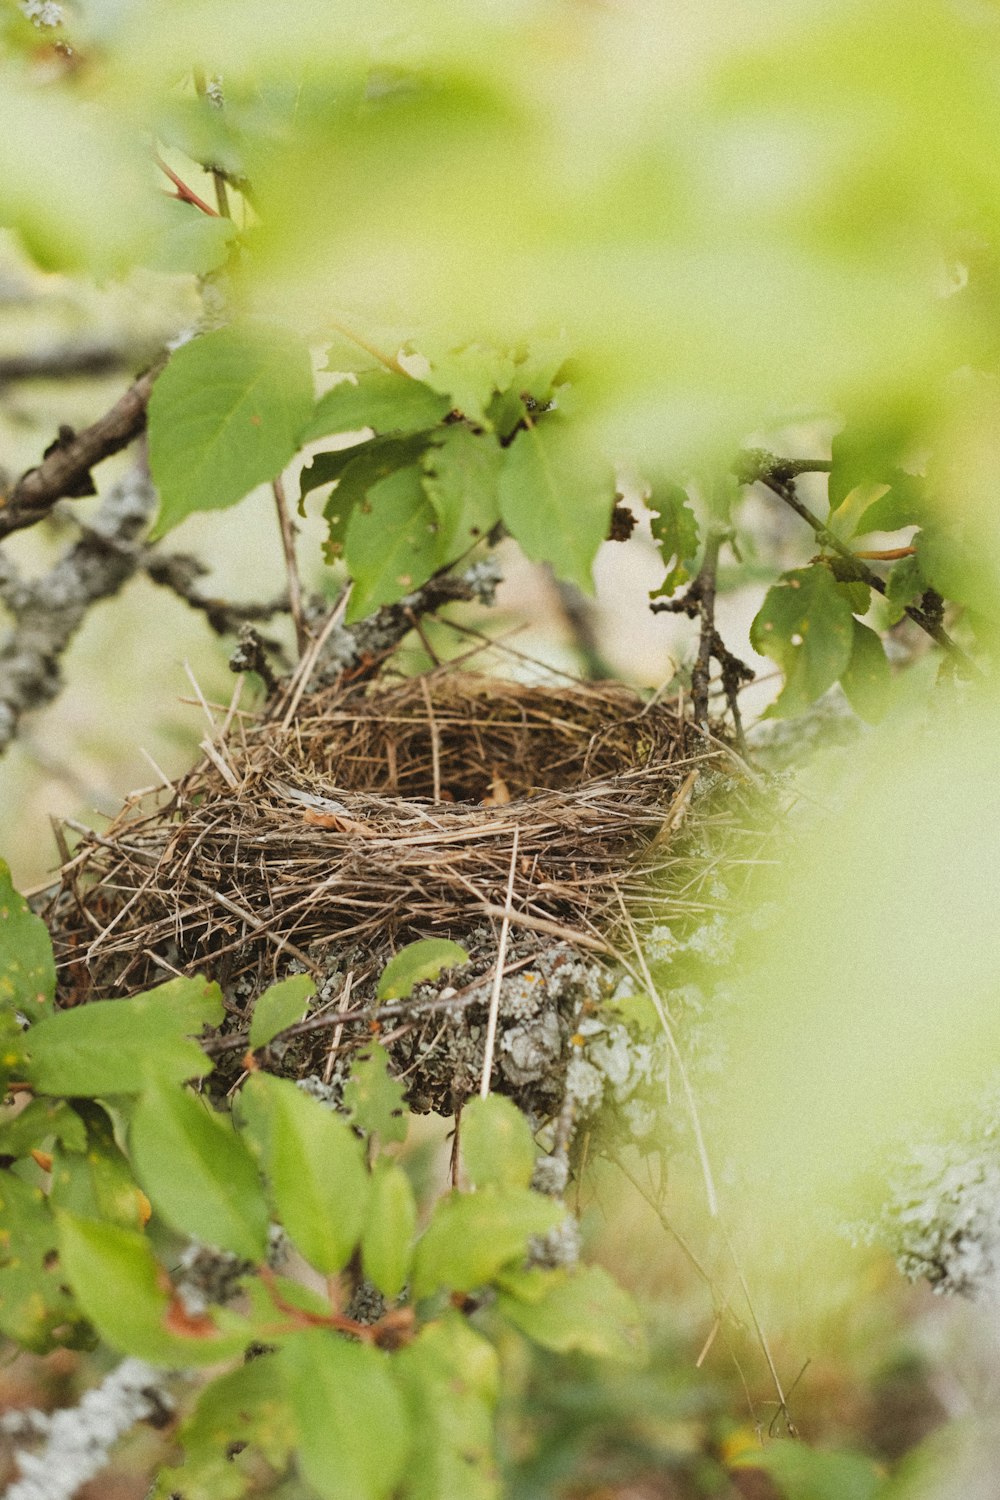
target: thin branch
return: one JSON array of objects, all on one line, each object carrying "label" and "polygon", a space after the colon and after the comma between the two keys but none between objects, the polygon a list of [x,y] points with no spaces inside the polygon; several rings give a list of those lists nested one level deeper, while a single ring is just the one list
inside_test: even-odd
[{"label": "thin branch", "polygon": [[[835,575],[841,581],[861,581],[883,596],[887,593],[886,583],[839,537],[822,522],[796,494],[795,479],[805,472],[830,472],[832,465],[828,460],[786,460],[760,449],[742,451],[733,469],[740,484],[762,483],[795,512],[813,531],[822,547],[836,553],[842,564]],[[929,609],[925,606],[907,605],[904,612],[948,654],[966,678],[981,677],[978,667],[944,630],[936,610]]]},{"label": "thin branch", "polygon": [[0,358],[0,387],[17,382],[70,379],[104,375],[136,364],[151,356],[152,350],[99,340],[56,343],[30,353],[8,355]]},{"label": "thin branch", "polygon": [[156,378],[168,358],[164,355],[132,385],[107,413],[77,434],[67,428],[47,452],[41,463],[23,474],[7,497],[0,502],[0,540],[17,530],[29,527],[46,517],[59,499],[94,491],[83,487],[89,482],[91,468],[105,458],[126,448],[145,428],[148,402]]},{"label": "thin branch", "polygon": [[4,600],[14,615],[15,624],[0,645],[0,754],[15,736],[22,715],[54,699],[62,684],[60,661],[90,608],[98,601],[116,594],[138,568],[141,549],[137,541],[149,523],[157,498],[143,465],[129,473],[109,492],[91,526],[50,571],[30,583],[17,583],[4,591]]},{"label": "thin branch", "polygon": [[204,214],[214,217],[220,217],[219,211],[211,206],[188,186],[179,176],[158,154],[154,152],[154,159],[156,163],[178,190],[176,195],[181,201],[189,203],[196,207]]},{"label": "thin branch", "polygon": [[271,484],[275,501],[288,582],[288,595],[300,658],[304,653],[308,644],[308,633],[304,624],[301,587],[295,547],[295,530],[290,517],[282,480],[278,475]]}]

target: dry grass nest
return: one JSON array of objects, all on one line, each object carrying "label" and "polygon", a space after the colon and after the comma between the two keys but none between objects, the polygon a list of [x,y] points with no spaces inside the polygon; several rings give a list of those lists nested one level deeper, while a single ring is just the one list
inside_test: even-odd
[{"label": "dry grass nest", "polygon": [[670,703],[646,703],[620,683],[537,686],[440,669],[421,677],[336,685],[306,694],[294,708],[281,701],[258,716],[236,714],[208,748],[207,758],[151,806],[133,802],[103,834],[85,832],[47,911],[56,942],[64,1002],[132,993],[180,972],[199,971],[219,980],[228,995],[261,988],[297,960],[318,975],[345,946],[383,959],[405,942],[431,935],[457,939],[500,924],[511,880],[514,929],[600,951],[622,904],[648,902],[658,868],[671,860],[670,839],[698,770],[716,755]]}]

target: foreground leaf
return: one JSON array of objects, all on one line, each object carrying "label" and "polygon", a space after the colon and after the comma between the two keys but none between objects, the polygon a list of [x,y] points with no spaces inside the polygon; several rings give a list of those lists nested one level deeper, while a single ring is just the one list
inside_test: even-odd
[{"label": "foreground leaf", "polygon": [[336,1334],[316,1329],[291,1337],[277,1356],[283,1383],[298,1431],[297,1457],[304,1477],[324,1500],[383,1500],[394,1493],[403,1474],[411,1439],[411,1422],[390,1372],[389,1358],[369,1346],[348,1342]]},{"label": "foreground leaf", "polygon": [[732,1467],[743,1469],[761,1469],[768,1473],[780,1487],[784,1500],[874,1500],[885,1486],[875,1466],[869,1459],[853,1453],[824,1452],[796,1442],[774,1442],[767,1449],[754,1451],[742,1456]]},{"label": "foreground leaf", "polygon": [[607,535],[615,490],[613,478],[606,465],[581,447],[580,436],[572,424],[560,415],[551,415],[518,434],[507,450],[499,484],[499,510],[506,525],[531,561],[550,563],[559,577],[575,584],[587,593],[593,592],[592,567],[598,548]]},{"label": "foreground leaf", "polygon": [[371,428],[378,434],[398,434],[419,432],[437,425],[449,411],[451,403],[447,397],[431,389],[419,380],[383,369],[360,373],[356,383],[348,380],[339,382],[319,400],[314,413],[303,434],[302,441],[306,442],[326,436]]},{"label": "foreground leaf", "polygon": [[475,434],[463,423],[446,428],[443,440],[430,446],[424,455],[425,489],[435,508],[439,520],[442,553],[449,560],[456,558],[476,542],[486,537],[499,521],[498,483],[504,462],[504,452],[491,434]]},{"label": "foreground leaf", "polygon": [[491,1093],[487,1098],[474,1098],[465,1105],[461,1121],[461,1144],[462,1158],[470,1181],[477,1187],[493,1184],[499,1187],[528,1188],[532,1178],[537,1152],[531,1130],[523,1114],[509,1099]]},{"label": "foreground leaf", "polygon": [[275,1208],[283,1226],[307,1260],[326,1275],[343,1269],[358,1243],[365,1218],[370,1178],[361,1161],[361,1144],[343,1120],[288,1081],[259,1072],[248,1080],[240,1096],[239,1112],[245,1124],[245,1132],[268,1177]]},{"label": "foreground leaf", "polygon": [[218,986],[201,979],[177,979],[130,999],[93,1002],[46,1018],[31,1028],[26,1037],[29,1060],[25,1070],[27,1078],[40,1093],[89,1097],[140,1092],[151,1078],[181,1081],[209,1074],[213,1064],[189,1037],[223,1019],[224,1011]]},{"label": "foreground leaf", "polygon": [[395,1368],[409,1409],[415,1442],[406,1473],[405,1500],[441,1500],[442,1496],[465,1500],[493,1500],[500,1493],[494,1450],[494,1414],[499,1392],[499,1366],[496,1352],[488,1342],[473,1331],[461,1315],[450,1311],[445,1317],[425,1327],[414,1341],[396,1356]]},{"label": "foreground leaf", "polygon": [[129,1132],[129,1148],[141,1181],[156,1211],[176,1230],[256,1263],[266,1258],[269,1216],[257,1165],[229,1119],[186,1090],[169,1086],[153,1086],[143,1093],[132,1116]]},{"label": "foreground leaf", "polygon": [[684,487],[673,483],[662,483],[655,486],[647,503],[652,513],[651,530],[667,570],[664,579],[658,588],[651,593],[651,597],[670,597],[679,586],[689,579],[699,543],[699,527]]},{"label": "foreground leaf", "polygon": [[298,449],[300,432],[309,419],[313,408],[313,382],[308,347],[278,329],[259,326],[227,328],[206,334],[177,349],[155,384],[149,406],[149,455],[152,475],[160,494],[161,508],[154,534],[161,536],[193,512],[228,507],[280,473]]},{"label": "foreground leaf", "polygon": [[77,1100],[74,1112],[84,1134],[84,1145],[82,1149],[72,1139],[70,1146],[59,1145],[53,1154],[50,1199],[53,1209],[65,1209],[78,1215],[137,1229],[141,1227],[148,1213],[147,1200],[135,1181],[131,1166],[116,1142],[112,1120],[103,1108],[95,1103]]},{"label": "foreground leaf", "polygon": [[[379,605],[396,602],[425,582],[444,561],[437,513],[424,488],[421,470],[413,466],[398,470],[369,487],[364,501],[351,511],[344,538],[345,559],[354,582],[347,618],[349,622],[363,618]],[[345,471],[341,486],[347,481],[350,471]],[[338,485],[338,500],[343,497]]]},{"label": "foreground leaf", "polygon": [[855,619],[853,623],[853,646],[847,667],[841,674],[841,684],[851,705],[862,718],[871,723],[878,723],[888,709],[893,678],[881,639],[876,632]]},{"label": "foreground leaf", "polygon": [[417,1222],[417,1207],[412,1187],[406,1174],[398,1164],[383,1159],[378,1162],[372,1175],[368,1212],[361,1243],[362,1265],[366,1276],[387,1298],[394,1298],[400,1294],[408,1275],[413,1252],[412,1244]]},{"label": "foreground leaf", "polygon": [[13,887],[9,865],[0,859],[0,1006],[11,1006],[33,1022],[50,1011],[55,989],[55,971],[50,937],[44,923],[31,912],[27,902]]},{"label": "foreground leaf", "polygon": [[9,1171],[0,1171],[0,1332],[23,1347],[42,1354],[56,1345],[78,1345],[88,1340],[82,1314],[73,1297],[65,1290],[65,1276],[57,1260],[58,1231],[46,1195]]},{"label": "foreground leaf", "polygon": [[203,1316],[189,1335],[169,1331],[174,1303],[168,1276],[157,1262],[146,1237],[133,1231],[63,1213],[58,1215],[63,1275],[68,1279],[86,1315],[102,1338],[117,1350],[163,1366],[179,1368],[215,1363],[239,1356],[251,1337],[246,1328],[222,1333],[214,1326],[210,1315]]},{"label": "foreground leaf", "polygon": [[848,665],[854,641],[852,608],[828,568],[819,563],[786,573],[778,584],[769,589],[762,607],[751,625],[750,638],[755,650],[776,660],[785,673],[785,683],[779,698],[769,711],[771,717],[791,716],[805,709],[837,680]]},{"label": "foreground leaf", "polygon": [[417,1246],[413,1275],[413,1292],[418,1299],[440,1288],[466,1292],[491,1282],[501,1269],[525,1254],[530,1237],[551,1230],[565,1217],[563,1205],[529,1190],[488,1186],[472,1194],[452,1193],[438,1202],[428,1227]]},{"label": "foreground leaf", "polygon": [[545,1347],[562,1353],[576,1351],[596,1357],[632,1363],[640,1362],[645,1355],[645,1342],[640,1318],[634,1301],[601,1266],[592,1266],[542,1272],[545,1283],[536,1278],[527,1283],[531,1294],[521,1297],[518,1272],[505,1279],[497,1304],[502,1314],[525,1334]]},{"label": "foreground leaf", "polygon": [[248,1489],[249,1479],[233,1462],[234,1444],[250,1444],[275,1470],[283,1470],[294,1447],[296,1437],[295,1422],[281,1385],[273,1354],[265,1354],[213,1380],[203,1389],[193,1412],[182,1425],[176,1438],[184,1450],[184,1463],[160,1473],[154,1495],[166,1500],[175,1493],[187,1500],[238,1500]]}]

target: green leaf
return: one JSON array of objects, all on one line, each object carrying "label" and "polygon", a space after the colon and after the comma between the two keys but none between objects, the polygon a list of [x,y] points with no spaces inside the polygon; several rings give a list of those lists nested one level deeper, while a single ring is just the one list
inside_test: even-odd
[{"label": "green leaf", "polygon": [[877,531],[892,532],[918,524],[925,514],[926,502],[924,492],[925,480],[896,469],[893,473],[891,487],[860,514],[857,530],[860,534]]},{"label": "green leaf", "polygon": [[129,1130],[129,1147],[138,1175],[156,1211],[176,1230],[255,1262],[265,1260],[269,1222],[267,1205],[255,1161],[229,1119],[186,1090],[170,1085],[153,1085],[143,1093],[133,1113]]},{"label": "green leaf", "polygon": [[238,232],[235,224],[228,218],[206,216],[193,205],[166,198],[161,209],[165,222],[161,233],[156,238],[148,263],[152,270],[163,273],[205,275],[222,267],[228,259]]},{"label": "green leaf", "polygon": [[532,1179],[537,1151],[531,1130],[523,1114],[508,1098],[492,1094],[485,1098],[476,1097],[468,1102],[462,1112],[460,1137],[463,1162],[470,1181],[478,1188],[491,1184],[499,1187],[528,1188]]},{"label": "green leaf", "polygon": [[406,1141],[407,1121],[405,1110],[405,1088],[390,1075],[388,1055],[383,1047],[374,1043],[364,1051],[353,1064],[350,1077],[344,1089],[344,1106],[351,1123],[367,1135],[377,1134],[382,1144]]},{"label": "green leaf", "polygon": [[763,1469],[778,1483],[786,1500],[874,1500],[884,1488],[884,1483],[872,1461],[854,1453],[825,1452],[798,1442],[781,1441],[771,1443],[766,1449],[749,1452],[737,1459],[732,1467]]},{"label": "green leaf", "polygon": [[791,716],[802,711],[834,683],[848,665],[854,641],[852,608],[827,568],[820,563],[784,574],[780,582],[768,591],[762,607],[752,623],[749,637],[755,650],[776,660],[785,673],[785,684],[778,699],[768,712],[771,717]]},{"label": "green leaf", "polygon": [[207,1025],[217,1025],[225,1014],[217,984],[197,978],[177,979],[130,999],[95,1002],[50,1016],[29,1029],[25,1039],[29,1056],[25,1074],[38,1092],[60,1095],[88,1096],[139,1093],[151,1078],[180,1081],[205,1075],[212,1070],[212,1063],[189,1037]]},{"label": "green leaf", "polygon": [[561,1353],[576,1351],[596,1357],[631,1363],[642,1362],[646,1351],[641,1319],[633,1300],[601,1266],[543,1271],[547,1284],[544,1295],[539,1296],[537,1282],[530,1282],[530,1297],[518,1296],[518,1272],[504,1277],[498,1303],[500,1312],[524,1333],[543,1346]]},{"label": "green leaf", "polygon": [[647,504],[652,513],[651,520],[652,533],[667,569],[666,576],[657,590],[651,592],[652,598],[672,595],[677,587],[689,579],[699,544],[699,525],[689,502],[687,491],[678,484],[666,482],[654,486]]},{"label": "green leaf", "polygon": [[446,429],[442,441],[431,446],[424,455],[425,490],[435,508],[439,520],[441,553],[448,561],[459,556],[474,543],[486,537],[499,522],[498,481],[504,462],[504,453],[494,436],[488,433],[476,435],[465,424],[457,423]]},{"label": "green leaf", "polygon": [[463,965],[469,961],[469,954],[460,944],[444,939],[423,939],[405,946],[387,963],[379,982],[376,996],[381,1002],[407,998],[418,983],[436,980],[444,969]]},{"label": "green leaf", "polygon": [[155,383],[149,406],[149,452],[152,475],[160,493],[161,507],[154,534],[160,538],[192,512],[229,507],[251,490],[277,476],[298,450],[300,433],[313,411],[313,384],[307,345],[276,328],[245,326],[228,328],[205,334],[177,349]]},{"label": "green leaf", "polygon": [[367,1211],[369,1178],[361,1160],[361,1144],[344,1121],[288,1081],[258,1072],[248,1080],[240,1096],[239,1112],[248,1136],[269,1178],[271,1193],[279,1218],[300,1251],[315,1268],[327,1275],[343,1269],[358,1243]]},{"label": "green leaf", "polygon": [[304,503],[306,496],[314,490],[330,483],[338,481],[346,468],[357,460],[367,458],[375,447],[378,439],[360,443],[353,443],[342,448],[316,454],[310,463],[302,468],[300,475],[300,491],[299,508],[300,514],[305,514]]},{"label": "green leaf", "polygon": [[841,675],[841,684],[851,705],[862,718],[871,723],[878,723],[888,709],[893,678],[881,639],[877,633],[855,619],[854,624],[854,640],[850,660]]},{"label": "green leaf", "polygon": [[530,1190],[487,1186],[472,1194],[452,1193],[439,1201],[427,1229],[417,1245],[413,1275],[414,1296],[421,1298],[440,1288],[466,1292],[491,1282],[502,1268],[525,1254],[530,1237],[552,1229],[566,1216],[564,1206]]},{"label": "green leaf", "polygon": [[[354,582],[347,618],[349,622],[361,619],[382,604],[393,603],[420,587],[446,560],[442,552],[440,525],[435,508],[424,488],[421,470],[413,466],[400,469],[369,487],[364,500],[352,508],[344,536],[345,559]],[[347,470],[335,493],[339,501],[343,499],[342,489],[350,474]]]},{"label": "green leaf", "polygon": [[406,1469],[406,1500],[496,1500],[500,1493],[495,1455],[494,1416],[499,1390],[499,1362],[493,1346],[470,1328],[465,1318],[451,1310],[444,1317],[424,1327],[413,1342],[398,1353],[394,1366],[410,1415],[415,1444]]},{"label": "green leaf", "polygon": [[147,1209],[145,1196],[139,1189],[128,1161],[117,1145],[112,1122],[106,1111],[95,1103],[78,1100],[75,1106],[80,1124],[85,1134],[85,1148],[58,1146],[53,1154],[50,1200],[53,1209],[64,1209],[84,1217],[98,1219],[135,1229],[142,1226]]},{"label": "green leaf", "polygon": [[154,1494],[166,1498],[174,1494],[183,1496],[183,1500],[238,1500],[248,1490],[248,1477],[231,1461],[234,1444],[248,1444],[279,1472],[285,1467],[297,1441],[294,1418],[282,1388],[274,1354],[264,1354],[211,1381],[200,1393],[196,1406],[177,1434],[177,1440],[184,1450],[184,1463],[160,1473]]},{"label": "green leaf", "polygon": [[31,1186],[13,1173],[0,1170],[0,1332],[24,1347],[43,1354],[56,1345],[76,1345],[86,1341],[86,1330],[75,1300],[64,1288],[65,1277],[57,1261],[58,1231],[47,1199],[38,1187]]},{"label": "green leaf", "polygon": [[14,888],[8,864],[0,858],[0,1006],[10,1006],[32,1021],[50,1012],[55,989],[55,972],[50,938],[44,923],[32,913],[27,903]]},{"label": "green leaf", "polygon": [[897,618],[901,618],[906,606],[918,600],[926,590],[927,583],[921,571],[919,560],[915,554],[900,560],[890,569],[886,577],[886,600],[898,611]]},{"label": "green leaf", "polygon": [[507,449],[499,483],[499,509],[504,522],[530,560],[550,562],[558,576],[591,593],[593,589],[591,570],[598,548],[607,535],[615,493],[612,475],[605,464],[589,452],[574,424],[556,413],[519,432]]},{"label": "green leaf", "polygon": [[324,508],[324,516],[328,526],[328,539],[325,545],[327,560],[333,562],[343,553],[349,523],[356,509],[366,503],[368,491],[380,481],[418,462],[430,442],[430,434],[420,434],[409,438],[378,438],[345,450],[318,455],[311,468],[304,470],[301,483],[303,499],[311,488],[335,478],[337,483]]},{"label": "green leaf", "polygon": [[[222,1333],[214,1326],[211,1315],[201,1316],[193,1326],[172,1316],[175,1306],[167,1273],[160,1267],[146,1238],[134,1231],[61,1212],[58,1216],[63,1278],[69,1281],[85,1313],[101,1337],[115,1349],[171,1369],[215,1364],[239,1356],[252,1336],[245,1327]],[[185,1332],[172,1332],[171,1327],[184,1328]]]},{"label": "green leaf", "polygon": [[361,373],[356,382],[345,380],[338,383],[319,400],[312,418],[302,435],[302,443],[329,435],[371,428],[378,434],[407,434],[421,432],[437,425],[450,411],[450,400],[416,379],[384,369]]},{"label": "green leaf", "polygon": [[467,419],[484,424],[486,409],[495,393],[507,391],[514,379],[516,367],[510,355],[498,349],[475,343],[452,349],[436,347],[424,339],[420,350],[429,358],[430,370],[425,382],[433,389],[449,396],[449,407],[457,408]]},{"label": "green leaf", "polygon": [[388,1299],[398,1296],[408,1276],[412,1257],[412,1243],[417,1223],[417,1207],[412,1187],[406,1174],[398,1164],[384,1159],[377,1162],[372,1177],[368,1213],[361,1241],[362,1265],[366,1276]]},{"label": "green leaf", "polygon": [[335,1334],[315,1328],[290,1338],[276,1357],[298,1431],[297,1459],[303,1476],[324,1500],[384,1500],[394,1493],[402,1477],[411,1442],[411,1422],[391,1374],[388,1357],[369,1346],[349,1342]]},{"label": "green leaf", "polygon": [[23,1157],[33,1149],[41,1147],[45,1141],[54,1138],[62,1142],[69,1150],[79,1152],[86,1149],[87,1131],[79,1113],[64,1100],[34,1099],[17,1115],[0,1123],[0,1156]]},{"label": "green leaf", "polygon": [[275,1035],[301,1020],[307,1011],[309,999],[316,993],[316,982],[307,974],[298,974],[271,986],[261,994],[255,1005],[249,1034],[249,1044],[252,1051],[267,1045]]}]

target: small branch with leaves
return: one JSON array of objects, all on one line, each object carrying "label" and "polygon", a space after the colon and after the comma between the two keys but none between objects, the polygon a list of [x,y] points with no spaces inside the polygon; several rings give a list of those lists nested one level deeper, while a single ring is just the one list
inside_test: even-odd
[{"label": "small branch with leaves", "polygon": [[[884,598],[887,592],[886,582],[866,563],[866,558],[885,561],[912,554],[913,548],[893,549],[888,553],[857,553],[816,516],[796,493],[795,482],[804,473],[831,473],[833,460],[811,459],[785,459],[762,449],[749,449],[742,451],[732,469],[741,485],[763,484],[810,526],[821,546],[835,555],[834,576],[841,582],[862,582]],[[943,599],[930,588],[924,593],[919,604],[909,604],[904,607],[905,614],[941,647],[964,677],[979,676],[978,668],[943,628]]]}]

